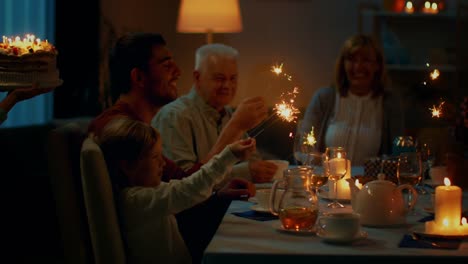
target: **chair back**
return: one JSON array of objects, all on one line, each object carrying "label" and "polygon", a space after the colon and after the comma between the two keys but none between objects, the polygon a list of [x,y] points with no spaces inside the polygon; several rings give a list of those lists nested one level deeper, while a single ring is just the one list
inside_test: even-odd
[{"label": "chair back", "polygon": [[100,147],[96,144],[92,138],[86,138],[83,143],[81,150],[81,157],[80,161],[84,198],[88,219],[95,262],[98,264],[110,263],[119,264],[126,262],[124,247],[124,242],[120,231],[112,186],[104,157]]},{"label": "chair back", "polygon": [[85,137],[85,132],[76,122],[70,122],[52,130],[48,133],[47,143],[48,169],[50,177],[50,181],[53,192],[63,249],[64,259],[65,263],[76,264],[82,264],[93,263],[93,256],[86,213],[84,205],[80,171],[80,151],[82,143]]}]

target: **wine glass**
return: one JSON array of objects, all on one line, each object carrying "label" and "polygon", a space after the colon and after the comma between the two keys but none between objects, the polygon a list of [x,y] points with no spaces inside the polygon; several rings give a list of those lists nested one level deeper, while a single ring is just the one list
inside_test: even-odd
[{"label": "wine glass", "polygon": [[312,174],[310,182],[311,187],[313,187],[316,195],[318,194],[318,189],[322,186],[328,182],[328,176],[325,172],[324,168],[323,167],[324,162],[323,162],[325,158],[324,153],[318,152],[311,152],[309,153],[308,154],[308,158],[306,164],[307,166],[311,167],[313,171]]},{"label": "wine glass", "polygon": [[347,173],[347,153],[343,147],[327,147],[325,152],[325,156],[324,167],[326,169],[326,173],[329,179],[333,181],[334,191],[335,196],[333,202],[326,205],[330,208],[342,208],[345,206],[338,202],[338,198],[337,191],[338,180],[342,179]]},{"label": "wine glass", "polygon": [[[421,181],[422,175],[422,169],[421,154],[418,152],[406,152],[399,155],[397,170],[397,175],[398,181],[400,185],[404,184],[408,184],[414,187]],[[413,198],[414,198],[411,192],[408,192],[408,201],[410,204]]]},{"label": "wine glass", "polygon": [[424,180],[429,178],[429,172],[434,163],[435,157],[432,149],[428,143],[423,143],[418,146],[417,150],[421,153],[422,171],[422,180],[417,183],[415,186],[419,194],[426,194],[428,193],[424,186],[425,185],[420,183]]},{"label": "wine glass", "polygon": [[314,148],[314,145],[310,143],[310,142],[307,137],[309,135],[305,132],[303,132],[298,130],[294,138],[294,144],[293,148],[294,156],[297,165],[306,165],[308,157],[308,153],[313,152]]}]

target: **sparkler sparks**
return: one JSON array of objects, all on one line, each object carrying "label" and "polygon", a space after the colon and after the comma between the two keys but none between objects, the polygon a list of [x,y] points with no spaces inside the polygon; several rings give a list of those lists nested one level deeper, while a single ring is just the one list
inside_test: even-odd
[{"label": "sparkler sparks", "polygon": [[433,118],[435,117],[436,118],[440,118],[442,115],[442,108],[445,103],[445,101],[443,101],[437,106],[433,105],[433,107],[428,109],[432,112],[431,113]]},{"label": "sparkler sparks", "polygon": [[[255,138],[266,129],[266,127],[270,126],[278,120],[283,120],[287,122],[294,122],[297,120],[297,116],[300,112],[299,109],[294,106],[296,96],[299,92],[299,87],[294,87],[292,92],[283,93],[280,97],[280,103],[275,104],[272,115],[269,117],[252,131],[251,130],[250,134],[255,134],[251,137]],[[269,70],[278,76],[285,77],[288,81],[292,81],[292,76],[288,74],[283,72],[283,63],[279,64],[274,64]],[[270,120],[274,120],[267,125],[266,125]]]},{"label": "sparkler sparks", "polygon": [[430,78],[433,80],[437,79],[440,75],[440,71],[438,69],[434,69],[430,74]]},{"label": "sparkler sparks", "polygon": [[272,72],[279,76],[282,72],[283,63],[279,64],[281,65],[277,65],[277,64],[272,66],[271,68],[271,72]]},{"label": "sparkler sparks", "polygon": [[280,97],[282,98],[280,103],[275,105],[274,109],[278,117],[285,121],[290,122],[294,121],[297,119],[297,115],[301,112],[294,106],[295,98],[299,92],[297,87],[294,87],[293,91],[286,94],[284,94]]},{"label": "sparkler sparks", "polygon": [[306,135],[306,140],[307,144],[313,147],[317,143],[314,133],[314,127],[312,127],[311,132]]}]

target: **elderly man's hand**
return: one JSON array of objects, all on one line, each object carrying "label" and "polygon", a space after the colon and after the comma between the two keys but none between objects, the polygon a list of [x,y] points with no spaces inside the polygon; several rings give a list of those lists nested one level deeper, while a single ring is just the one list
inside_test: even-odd
[{"label": "elderly man's hand", "polygon": [[256,192],[255,185],[251,183],[251,182],[244,179],[238,178],[233,178],[222,188],[217,192],[218,196],[226,199],[237,200],[246,200],[250,197],[254,197]]},{"label": "elderly man's hand", "polygon": [[265,101],[262,97],[251,97],[242,101],[237,107],[230,121],[237,126],[236,127],[242,130],[246,131],[252,129],[258,125],[267,117],[268,111]]},{"label": "elderly man's hand", "polygon": [[271,182],[273,177],[276,172],[278,168],[279,167],[275,164],[271,162],[260,160],[254,160],[249,162],[249,166],[250,174],[254,183],[262,183]]}]

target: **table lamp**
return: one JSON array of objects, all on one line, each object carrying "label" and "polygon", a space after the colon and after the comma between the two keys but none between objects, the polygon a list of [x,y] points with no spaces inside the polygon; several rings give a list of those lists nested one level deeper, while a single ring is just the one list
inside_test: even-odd
[{"label": "table lamp", "polygon": [[177,32],[188,33],[206,33],[207,44],[212,43],[213,33],[236,33],[242,31],[242,22],[239,4],[239,0],[181,0],[178,17],[177,28]]}]

